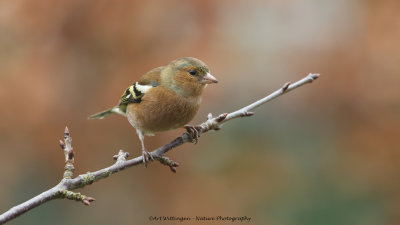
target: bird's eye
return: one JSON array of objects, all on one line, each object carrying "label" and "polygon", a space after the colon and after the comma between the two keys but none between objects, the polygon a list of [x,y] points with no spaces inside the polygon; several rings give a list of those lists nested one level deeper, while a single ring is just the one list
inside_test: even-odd
[{"label": "bird's eye", "polygon": [[189,70],[189,74],[194,76],[198,74],[197,73],[195,70]]}]

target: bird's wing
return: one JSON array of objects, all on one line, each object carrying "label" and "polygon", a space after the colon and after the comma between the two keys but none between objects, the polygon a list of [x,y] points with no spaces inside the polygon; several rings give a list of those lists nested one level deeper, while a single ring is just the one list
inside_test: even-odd
[{"label": "bird's wing", "polygon": [[136,82],[127,88],[124,92],[120,99],[118,106],[120,110],[124,113],[126,113],[126,109],[129,104],[136,103],[140,103],[142,99],[142,98],[148,90],[159,85],[160,81],[160,76],[161,70],[165,67],[159,67],[150,71],[141,77],[138,82]]},{"label": "bird's wing", "polygon": [[139,79],[138,83],[141,85],[150,85],[154,87],[159,85],[160,81],[160,77],[161,71],[165,68],[163,65],[162,67],[158,67],[151,70],[145,74]]}]

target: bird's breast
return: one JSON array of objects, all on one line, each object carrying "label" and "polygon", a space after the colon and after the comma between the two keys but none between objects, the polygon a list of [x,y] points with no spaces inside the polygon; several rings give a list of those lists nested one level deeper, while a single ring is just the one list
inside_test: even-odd
[{"label": "bird's breast", "polygon": [[160,87],[153,88],[147,93],[143,97],[141,102],[128,105],[127,110],[127,117],[130,123],[137,129],[142,130],[145,134],[149,134],[178,128],[188,123],[193,119],[199,108],[201,100],[200,96],[187,98],[179,95],[167,89]]}]

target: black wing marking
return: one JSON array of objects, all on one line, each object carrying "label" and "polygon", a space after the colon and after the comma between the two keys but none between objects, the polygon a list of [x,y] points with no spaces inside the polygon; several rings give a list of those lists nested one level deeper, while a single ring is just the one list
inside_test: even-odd
[{"label": "black wing marking", "polygon": [[158,82],[157,85],[152,84],[150,85],[141,85],[136,82],[125,90],[125,91],[121,97],[118,105],[119,107],[122,112],[126,113],[126,109],[129,104],[135,103],[139,103],[141,102],[144,95],[149,89],[153,87],[158,86]]}]

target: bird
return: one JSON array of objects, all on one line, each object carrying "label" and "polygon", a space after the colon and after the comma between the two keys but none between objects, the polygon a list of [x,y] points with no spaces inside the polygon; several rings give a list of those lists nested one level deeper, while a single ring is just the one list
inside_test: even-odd
[{"label": "bird", "polygon": [[125,90],[119,100],[118,105],[90,116],[89,119],[102,119],[107,116],[113,114],[118,114],[126,117],[130,124],[135,128],[141,143],[143,160],[145,167],[149,160],[154,160],[152,156],[145,148],[144,139],[145,136],[152,136],[156,133],[184,127],[195,136],[196,142],[198,134],[194,126],[187,125],[194,117],[198,111],[202,98],[203,91],[208,84],[218,83],[218,81],[210,72],[210,70],[206,64],[200,60],[192,57],[185,57],[174,60],[165,66],[158,67],[149,71]]}]

